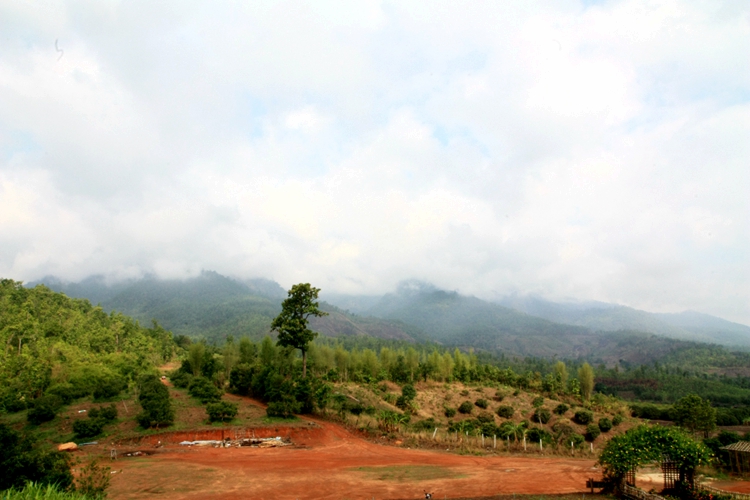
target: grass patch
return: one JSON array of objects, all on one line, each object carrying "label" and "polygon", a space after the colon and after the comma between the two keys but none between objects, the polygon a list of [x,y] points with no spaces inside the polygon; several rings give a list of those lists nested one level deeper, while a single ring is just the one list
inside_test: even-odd
[{"label": "grass patch", "polygon": [[465,474],[461,474],[446,468],[437,466],[418,466],[405,465],[401,466],[365,467],[358,467],[350,470],[364,473],[371,479],[386,481],[404,482],[409,481],[423,481],[439,479],[451,479],[467,477]]}]

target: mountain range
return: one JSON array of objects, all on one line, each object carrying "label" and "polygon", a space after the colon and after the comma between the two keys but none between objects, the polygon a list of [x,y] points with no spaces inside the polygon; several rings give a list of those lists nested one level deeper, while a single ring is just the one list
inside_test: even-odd
[{"label": "mountain range", "polygon": [[[358,296],[321,293],[321,308],[330,315],[312,320],[312,328],[324,335],[332,337],[366,335],[387,339],[411,341],[431,341],[446,345],[520,356],[583,358],[636,363],[666,355],[695,342],[719,344],[742,350],[750,349],[750,327],[701,313],[657,314],[618,305],[598,302],[558,303],[531,296],[510,296],[493,302],[440,289],[420,281],[404,281],[394,292],[379,296]],[[219,340],[229,335],[259,338],[269,332],[270,322],[278,313],[286,292],[277,282],[264,279],[236,280],[208,270],[198,276],[184,280],[163,280],[152,277],[109,284],[102,276],[94,276],[76,283],[66,282],[49,276],[30,286],[40,283],[69,296],[85,298],[107,310],[117,310],[147,323],[154,319],[176,334]]]}]

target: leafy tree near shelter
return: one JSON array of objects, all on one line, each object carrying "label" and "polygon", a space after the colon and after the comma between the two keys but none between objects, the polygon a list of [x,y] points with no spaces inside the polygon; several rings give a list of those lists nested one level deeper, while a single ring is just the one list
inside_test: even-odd
[{"label": "leafy tree near shelter", "polygon": [[288,293],[288,298],[282,302],[282,312],[271,322],[271,329],[278,332],[277,346],[292,347],[301,351],[303,360],[303,378],[306,378],[306,368],[308,345],[318,334],[308,328],[308,317],[313,316],[320,317],[328,314],[319,310],[319,305],[317,301],[320,289],[313,287],[308,283],[301,283],[293,286]]},{"label": "leafy tree near shelter", "polygon": [[714,430],[716,426],[716,412],[715,408],[711,407],[710,402],[694,394],[691,394],[682,398],[675,403],[673,407],[673,418],[676,424],[693,432],[702,431],[707,439],[710,431]]}]

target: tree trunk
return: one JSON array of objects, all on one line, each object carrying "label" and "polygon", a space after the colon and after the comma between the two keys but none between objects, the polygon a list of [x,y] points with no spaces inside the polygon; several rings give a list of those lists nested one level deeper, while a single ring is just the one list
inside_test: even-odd
[{"label": "tree trunk", "polygon": [[306,378],[306,359],[307,353],[306,355],[306,350],[302,350],[303,364],[303,378]]}]

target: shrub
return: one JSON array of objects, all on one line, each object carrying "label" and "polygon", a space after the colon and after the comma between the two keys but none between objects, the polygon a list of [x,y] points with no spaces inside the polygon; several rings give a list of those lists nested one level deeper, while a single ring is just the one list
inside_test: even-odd
[{"label": "shrub", "polygon": [[513,417],[514,413],[514,411],[513,407],[506,405],[501,405],[497,410],[497,415],[503,418],[509,419]]},{"label": "shrub", "polygon": [[69,465],[69,456],[57,451],[49,451],[42,448],[34,448],[32,440],[4,424],[0,424],[0,491],[15,487],[22,488],[28,482],[35,482],[41,485],[56,484],[62,489],[66,489],[72,484],[73,480]]},{"label": "shrub", "polygon": [[143,377],[140,381],[140,393],[138,398],[143,410],[136,418],[139,424],[144,428],[157,427],[171,424],[174,419],[174,411],[172,407],[168,389],[160,381],[155,375],[150,375]]},{"label": "shrub", "polygon": [[127,388],[127,383],[125,379],[121,377],[114,377],[104,377],[99,379],[96,384],[93,393],[94,399],[97,401],[110,399],[116,397],[121,392]]},{"label": "shrub", "polygon": [[445,407],[444,412],[444,413],[447,418],[451,418],[455,416],[456,414],[456,409],[452,407]]},{"label": "shrub", "polygon": [[210,421],[215,422],[219,421],[224,422],[231,421],[238,413],[238,405],[236,404],[223,401],[215,403],[210,403],[205,407]]},{"label": "shrub", "polygon": [[467,401],[465,401],[459,406],[458,411],[463,414],[471,414],[473,410],[473,406],[471,402]]},{"label": "shrub", "polygon": [[488,412],[481,412],[477,415],[476,420],[482,424],[489,423],[494,423],[494,418],[492,414]]},{"label": "shrub", "polygon": [[559,415],[563,415],[569,410],[569,406],[565,403],[561,403],[556,406],[554,410],[553,410],[555,414]]},{"label": "shrub", "polygon": [[467,390],[462,390],[460,394],[464,397],[468,397],[469,395],[469,391]]},{"label": "shrub", "polygon": [[17,392],[12,390],[8,390],[0,399],[0,408],[4,409],[7,413],[14,413],[27,409],[27,404],[26,399],[22,395]]},{"label": "shrub", "polygon": [[[173,372],[169,375],[169,379],[174,386],[180,388],[187,388],[191,383],[194,377],[192,374],[178,369]],[[234,369],[230,377],[234,374]]]},{"label": "shrub", "polygon": [[200,400],[201,404],[206,404],[210,402],[216,402],[220,400],[223,392],[214,385],[211,381],[204,377],[195,377],[189,387],[188,391],[190,395]]},{"label": "shrub", "polygon": [[480,408],[485,409],[487,409],[489,405],[488,401],[486,399],[480,398],[475,401],[475,405]]},{"label": "shrub", "polygon": [[528,440],[531,442],[535,442],[537,443],[541,441],[544,443],[550,443],[553,441],[552,437],[550,433],[544,429],[535,427],[533,427],[528,430],[526,435]]},{"label": "shrub", "polygon": [[592,423],[587,425],[585,436],[585,440],[592,442],[599,436],[601,432],[599,426]]},{"label": "shrub", "polygon": [[542,408],[537,408],[533,415],[532,420],[538,423],[543,424],[547,424],[551,418],[551,414],[549,410]]},{"label": "shrub", "polygon": [[84,438],[94,437],[100,434],[105,424],[104,420],[97,418],[89,418],[77,420],[73,423],[73,430],[77,437]]},{"label": "shrub", "polygon": [[45,395],[33,401],[33,406],[27,413],[27,421],[33,425],[39,425],[44,422],[50,421],[54,419],[59,408],[62,406],[63,402],[59,396],[53,395]]},{"label": "shrub", "polygon": [[87,395],[89,393],[84,388],[68,383],[61,383],[59,384],[55,384],[46,391],[47,394],[51,394],[59,396],[62,400],[64,404],[68,404]]},{"label": "shrub", "polygon": [[435,421],[433,417],[430,417],[426,419],[416,422],[412,425],[412,429],[417,432],[432,431],[441,425]]},{"label": "shrub", "polygon": [[581,425],[587,425],[593,421],[593,412],[586,410],[578,410],[573,417],[573,421]]},{"label": "shrub", "polygon": [[76,480],[76,491],[86,496],[86,498],[101,499],[106,498],[106,490],[109,486],[110,482],[110,467],[100,467],[96,461],[93,461],[85,467],[81,469],[81,473]]},{"label": "shrub", "polygon": [[618,426],[622,423],[623,419],[622,415],[618,414],[613,417],[612,422],[613,426]]},{"label": "shrub", "polygon": [[505,397],[503,393],[500,391],[496,391],[495,395],[493,396],[493,400],[499,402],[503,401],[504,397]]},{"label": "shrub", "polygon": [[540,408],[544,403],[544,397],[540,396],[539,397],[535,397],[532,402],[532,406],[535,408]]},{"label": "shrub", "polygon": [[116,408],[114,404],[111,404],[107,406],[100,407],[100,418],[107,422],[111,422],[117,419],[118,413]]},{"label": "shrub", "polygon": [[274,401],[269,403],[266,412],[269,417],[288,418],[294,418],[295,408],[295,403],[290,399],[285,399],[281,401]]},{"label": "shrub", "polygon": [[417,392],[413,385],[409,384],[406,385],[402,387],[402,396],[406,401],[410,401],[416,398],[417,394]]},{"label": "shrub", "polygon": [[601,431],[602,432],[606,433],[610,431],[613,425],[611,420],[608,418],[604,417],[598,420],[598,426]]}]

